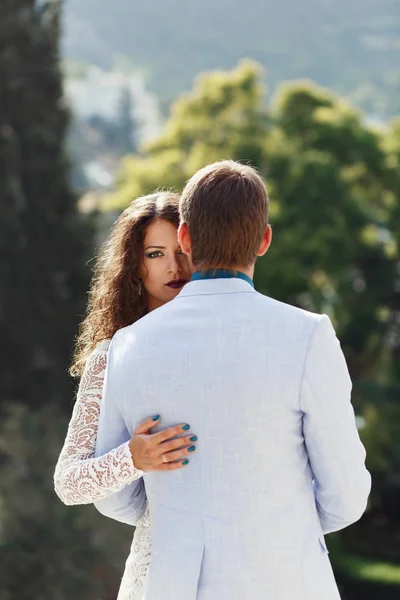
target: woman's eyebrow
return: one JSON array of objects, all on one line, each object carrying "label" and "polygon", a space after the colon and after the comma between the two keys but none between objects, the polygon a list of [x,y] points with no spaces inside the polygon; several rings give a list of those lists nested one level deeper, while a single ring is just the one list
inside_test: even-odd
[{"label": "woman's eyebrow", "polygon": [[160,246],[150,245],[146,247],[145,250],[149,249],[150,248],[165,249],[165,246]]}]

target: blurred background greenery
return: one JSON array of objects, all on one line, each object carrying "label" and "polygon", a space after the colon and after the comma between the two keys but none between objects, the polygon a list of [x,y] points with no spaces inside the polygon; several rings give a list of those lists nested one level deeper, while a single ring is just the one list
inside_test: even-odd
[{"label": "blurred background greenery", "polygon": [[180,190],[189,176],[204,164],[226,157],[254,164],[266,180],[272,203],[273,247],[256,267],[256,287],[264,293],[307,309],[330,314],[341,340],[354,384],[354,402],[360,434],[366,447],[373,485],[367,512],[357,524],[327,539],[343,600],[398,599],[400,592],[400,123],[400,8],[395,0],[332,0],[230,3],[223,0],[184,5],[176,0],[133,3],[128,0],[65,1],[1,0],[0,13],[0,334],[2,341],[0,395],[0,600],[114,600],[134,530],[99,516],[92,507],[65,508],[53,492],[52,473],[64,438],[76,388],[67,375],[73,341],[84,310],[93,256],[117,215],[134,197],[163,186]]}]

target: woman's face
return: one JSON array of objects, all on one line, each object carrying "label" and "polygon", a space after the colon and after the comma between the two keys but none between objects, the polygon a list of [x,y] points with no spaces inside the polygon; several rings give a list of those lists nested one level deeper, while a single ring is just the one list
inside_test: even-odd
[{"label": "woman's face", "polygon": [[143,253],[143,262],[140,273],[146,293],[148,311],[153,310],[175,298],[184,285],[190,280],[191,274],[187,258],[182,252],[178,243],[176,227],[166,220],[157,219],[147,227],[145,235]]}]

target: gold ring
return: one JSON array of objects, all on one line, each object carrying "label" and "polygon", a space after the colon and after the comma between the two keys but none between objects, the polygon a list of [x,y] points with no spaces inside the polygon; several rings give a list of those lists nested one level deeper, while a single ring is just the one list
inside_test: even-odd
[{"label": "gold ring", "polygon": [[162,456],[162,459],[164,463],[168,463],[169,461],[164,453]]}]

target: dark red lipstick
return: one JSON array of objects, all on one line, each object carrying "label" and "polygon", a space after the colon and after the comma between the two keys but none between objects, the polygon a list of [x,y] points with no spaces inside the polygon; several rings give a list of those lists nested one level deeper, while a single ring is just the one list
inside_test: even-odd
[{"label": "dark red lipstick", "polygon": [[176,280],[172,280],[166,284],[167,286],[172,288],[175,289],[179,289],[183,287],[187,282],[187,280],[183,279],[174,279]]}]

